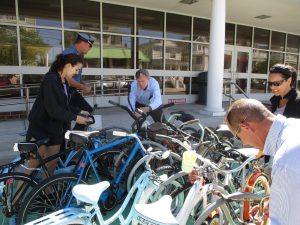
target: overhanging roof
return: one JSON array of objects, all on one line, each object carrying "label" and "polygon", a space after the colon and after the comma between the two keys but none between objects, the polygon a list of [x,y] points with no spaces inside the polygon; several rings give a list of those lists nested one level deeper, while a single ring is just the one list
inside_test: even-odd
[{"label": "overhanging roof", "polygon": [[[241,24],[279,31],[296,34],[300,35],[300,21],[299,17],[300,7],[300,0],[226,0],[226,21],[234,23]],[[211,17],[211,4],[212,0],[202,0],[190,5],[179,3],[179,0],[110,0],[104,2],[122,4],[157,10],[172,12],[194,16],[209,18]],[[268,15],[272,18],[264,19],[257,19],[255,17],[260,15]]]}]

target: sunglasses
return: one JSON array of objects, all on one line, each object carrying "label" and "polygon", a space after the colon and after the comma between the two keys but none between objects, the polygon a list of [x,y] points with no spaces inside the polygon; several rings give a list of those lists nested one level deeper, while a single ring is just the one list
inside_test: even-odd
[{"label": "sunglasses", "polygon": [[272,82],[268,82],[268,86],[270,87],[273,86],[277,87],[282,85],[283,82],[287,80],[288,79],[283,79],[281,80]]}]

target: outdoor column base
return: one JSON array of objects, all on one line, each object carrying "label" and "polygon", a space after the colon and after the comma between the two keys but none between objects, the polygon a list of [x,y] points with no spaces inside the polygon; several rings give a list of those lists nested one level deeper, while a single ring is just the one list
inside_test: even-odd
[{"label": "outdoor column base", "polygon": [[219,109],[205,108],[202,110],[200,110],[200,114],[212,116],[224,116],[226,113],[223,108]]}]

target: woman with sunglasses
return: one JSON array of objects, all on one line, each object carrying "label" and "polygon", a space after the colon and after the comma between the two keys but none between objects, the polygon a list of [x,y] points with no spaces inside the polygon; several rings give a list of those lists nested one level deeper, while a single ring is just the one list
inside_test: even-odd
[{"label": "woman with sunglasses", "polygon": [[271,111],[275,114],[281,114],[288,117],[300,118],[300,92],[295,89],[295,84],[297,76],[296,70],[292,66],[280,64],[277,64],[270,68],[268,80],[268,85],[274,95],[270,100],[272,105]]}]

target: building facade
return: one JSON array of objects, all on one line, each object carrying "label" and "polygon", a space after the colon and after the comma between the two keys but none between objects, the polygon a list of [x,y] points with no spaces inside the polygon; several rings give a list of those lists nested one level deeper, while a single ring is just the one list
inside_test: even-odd
[{"label": "building facade", "polygon": [[[162,10],[154,6],[150,8],[136,5],[130,5],[130,1],[122,2],[78,0],[0,0],[0,100],[5,107],[0,107],[0,111],[15,110],[21,110],[31,105],[19,104],[29,95],[32,99],[36,95],[38,88],[23,88],[38,85],[57,54],[71,45],[76,37],[76,32],[82,32],[95,36],[96,40],[92,49],[85,57],[84,79],[98,82],[92,84],[94,89],[94,95],[86,98],[93,104],[100,106],[108,106],[107,100],[116,99],[125,104],[127,90],[126,86],[134,77],[135,71],[140,68],[146,68],[159,82],[165,103],[167,102],[190,103],[197,102],[205,104],[206,86],[206,77],[208,69],[210,30],[210,18],[171,11]],[[299,71],[299,56],[300,34],[270,29],[237,22],[226,22],[224,62],[224,84],[228,81],[235,82],[248,96],[263,100],[269,99],[270,95],[267,85],[268,68],[277,63],[287,63],[293,66]],[[224,85],[223,91],[237,97],[242,96],[241,91],[234,87]],[[223,101],[229,100],[224,94]],[[8,108],[5,103],[13,103]],[[15,89],[21,85],[22,89]]]}]

